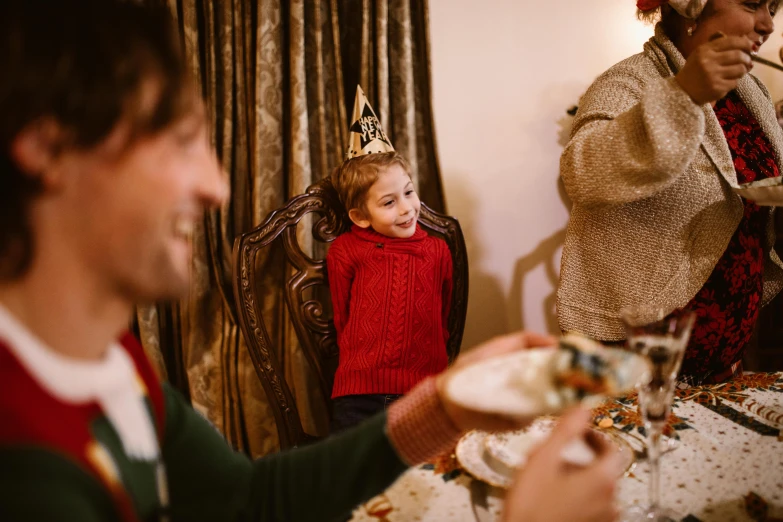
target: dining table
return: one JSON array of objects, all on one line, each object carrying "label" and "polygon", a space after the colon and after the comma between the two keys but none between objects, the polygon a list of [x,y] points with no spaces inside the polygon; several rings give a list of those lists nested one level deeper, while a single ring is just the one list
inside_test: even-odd
[{"label": "dining table", "polygon": [[[664,454],[661,458],[661,504],[674,512],[684,522],[783,521],[783,373],[745,373],[726,383],[677,389],[665,432]],[[469,521],[485,522],[500,520],[505,490],[488,484],[470,474],[461,464],[455,453],[451,452],[431,462],[410,469],[382,494],[359,507],[353,514],[353,522]],[[633,448],[634,460],[616,486],[618,509],[647,504],[649,474],[644,441],[646,433],[634,393],[620,398],[608,399],[592,411],[596,428],[622,440]]]}]

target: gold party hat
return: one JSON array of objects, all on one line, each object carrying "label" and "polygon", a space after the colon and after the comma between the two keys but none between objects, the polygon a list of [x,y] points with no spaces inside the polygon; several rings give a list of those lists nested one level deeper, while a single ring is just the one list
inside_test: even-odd
[{"label": "gold party hat", "polygon": [[346,159],[376,153],[394,152],[394,150],[375,113],[364,94],[361,87],[357,85],[357,89],[352,119],[352,124],[349,130],[349,141]]}]

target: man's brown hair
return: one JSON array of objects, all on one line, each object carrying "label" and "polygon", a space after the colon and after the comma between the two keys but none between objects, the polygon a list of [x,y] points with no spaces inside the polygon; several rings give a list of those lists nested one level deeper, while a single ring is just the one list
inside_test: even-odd
[{"label": "man's brown hair", "polygon": [[[64,130],[68,142],[56,144],[63,148],[89,149],[106,138],[123,117],[130,118],[132,139],[160,131],[190,110],[195,98],[187,95],[191,86],[177,31],[167,7],[163,1],[113,0],[17,0],[0,2],[0,104],[0,280],[22,276],[33,258],[34,242],[28,222],[29,205],[42,189],[36,173],[24,172],[12,158],[11,147],[17,137],[37,121],[52,120]],[[139,99],[142,85],[148,79],[156,80],[159,91],[155,106],[142,114],[131,113]]]},{"label": "man's brown hair", "polygon": [[366,210],[365,204],[368,191],[377,180],[382,171],[398,164],[410,177],[411,173],[409,164],[402,155],[395,151],[393,152],[370,154],[353,158],[344,162],[341,166],[333,170],[332,177],[332,182],[344,207],[348,211],[356,208]]}]

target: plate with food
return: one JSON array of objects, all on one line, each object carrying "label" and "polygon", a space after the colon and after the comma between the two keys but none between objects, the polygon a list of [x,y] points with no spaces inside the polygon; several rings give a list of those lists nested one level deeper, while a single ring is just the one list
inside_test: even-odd
[{"label": "plate with food", "polygon": [[[489,433],[477,430],[467,433],[458,443],[455,454],[460,466],[470,475],[495,487],[506,488],[511,484],[515,470],[524,466],[531,452],[549,436],[556,422],[554,418],[544,417],[537,420],[523,430],[501,433]],[[576,439],[564,448],[561,456],[564,462],[579,466],[589,465],[595,458],[595,453],[584,439]],[[597,429],[590,428],[596,436],[605,437],[613,448],[617,451],[623,464],[621,474],[625,474],[633,466],[635,458],[634,452],[630,445],[623,439]]]},{"label": "plate with food", "polygon": [[783,206],[783,177],[774,177],[740,185],[739,187],[733,189],[734,192],[746,199],[752,201],[761,206]]},{"label": "plate with food", "polygon": [[489,359],[458,371],[447,383],[445,392],[451,400],[469,409],[528,419],[555,414],[572,405],[580,403],[588,407],[595,407],[608,397],[621,396],[631,392],[648,374],[648,365],[644,357],[625,350],[607,347],[582,335],[571,333],[562,337],[556,347],[532,348]]}]

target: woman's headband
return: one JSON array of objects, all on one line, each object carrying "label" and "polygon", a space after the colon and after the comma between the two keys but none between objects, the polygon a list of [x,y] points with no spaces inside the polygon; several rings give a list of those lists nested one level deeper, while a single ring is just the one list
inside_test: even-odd
[{"label": "woman's headband", "polygon": [[708,0],[637,0],[636,4],[638,9],[644,12],[651,11],[667,3],[681,15],[686,18],[695,19],[701,14]]}]

